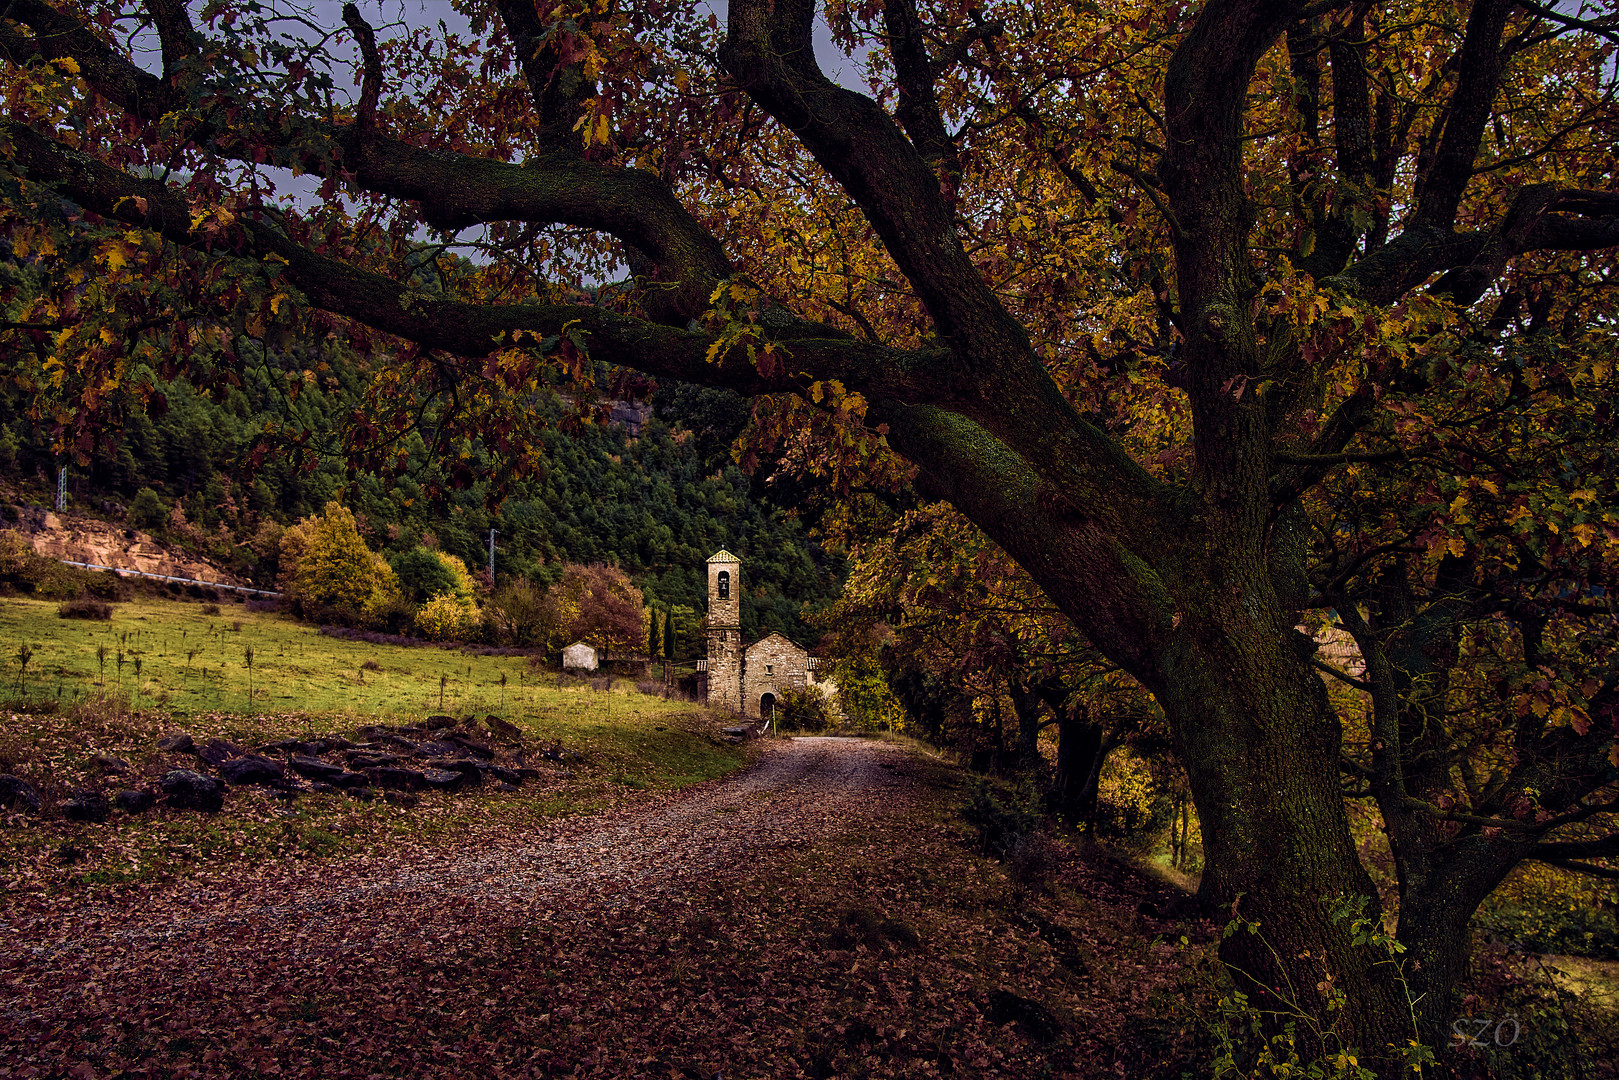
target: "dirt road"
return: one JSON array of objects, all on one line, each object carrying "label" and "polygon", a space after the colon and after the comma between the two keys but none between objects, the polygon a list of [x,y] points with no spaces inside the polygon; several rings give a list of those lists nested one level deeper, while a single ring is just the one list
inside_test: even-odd
[{"label": "dirt road", "polygon": [[[84,1065],[93,1071],[142,1068],[163,1029],[181,1032],[165,1043],[162,1070],[215,1072],[227,1060],[265,1067],[291,1048],[265,1036],[285,1012],[332,1029],[352,1029],[360,1003],[340,988],[408,975],[414,963],[476,955],[494,930],[511,945],[534,925],[583,936],[687,905],[693,889],[775,858],[780,851],[821,843],[871,816],[873,806],[899,811],[915,795],[896,748],[860,739],[799,739],[765,744],[758,762],[737,776],[680,793],[635,799],[606,813],[558,821],[542,835],[486,833],[457,848],[409,855],[235,866],[206,878],[126,890],[110,901],[60,906],[0,921],[0,1042],[13,1052],[0,1056],[0,1075],[49,1075]],[[429,994],[471,992],[465,984]]]},{"label": "dirt road", "polygon": [[677,794],[635,801],[603,814],[564,819],[544,834],[486,834],[460,850],[396,858],[367,857],[312,864],[295,862],[228,882],[188,881],[162,889],[133,890],[111,903],[96,904],[17,926],[0,925],[0,940],[43,976],[57,968],[60,975],[106,940],[131,948],[160,943],[170,964],[177,949],[207,951],[211,935],[252,932],[268,950],[299,952],[311,936],[338,926],[352,940],[368,929],[380,933],[406,915],[419,934],[446,918],[464,919],[467,904],[531,914],[580,909],[581,905],[621,906],[631,894],[640,903],[781,848],[809,844],[836,834],[876,797],[897,806],[913,793],[906,779],[895,772],[900,752],[883,743],[839,738],[802,738],[765,744],[759,762],[732,778]]},{"label": "dirt road", "polygon": [[765,744],[755,765],[732,777],[675,794],[633,795],[604,812],[553,822],[539,830],[491,826],[435,841],[412,816],[414,845],[379,855],[318,860],[239,860],[173,883],[124,888],[92,903],[84,891],[0,897],[0,1077],[590,1077],[605,1080],[900,1078],[1145,1077],[1184,1032],[1154,999],[1180,967],[1169,925],[1143,919],[1141,884],[1068,852],[1031,878],[982,857],[951,807],[964,796],[963,779],[949,767],[882,742],[809,739]]}]

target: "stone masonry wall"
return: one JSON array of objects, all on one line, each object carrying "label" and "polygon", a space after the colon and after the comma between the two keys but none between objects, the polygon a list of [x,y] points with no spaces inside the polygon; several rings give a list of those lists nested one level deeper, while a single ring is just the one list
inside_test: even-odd
[{"label": "stone masonry wall", "polygon": [[761,697],[767,693],[774,694],[778,700],[785,690],[802,691],[807,685],[808,654],[779,633],[774,633],[748,647],[743,672],[743,712],[747,717],[761,717]]}]

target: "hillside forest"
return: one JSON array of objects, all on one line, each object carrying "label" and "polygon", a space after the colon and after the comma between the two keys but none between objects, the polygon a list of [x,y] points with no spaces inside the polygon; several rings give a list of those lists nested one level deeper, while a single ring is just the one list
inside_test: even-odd
[{"label": "hillside forest", "polygon": [[[771,493],[764,468],[746,474],[731,457],[731,443],[750,415],[746,401],[730,393],[677,385],[656,391],[649,403],[621,404],[615,421],[611,402],[583,417],[557,393],[537,394],[532,405],[542,434],[538,468],[496,495],[487,464],[472,446],[433,448],[431,430],[413,430],[402,440],[407,457],[397,477],[350,468],[344,455],[319,451],[337,443],[341,418],[358,408],[358,374],[335,355],[324,378],[289,400],[260,367],[247,368],[239,384],[216,394],[200,393],[184,377],[164,382],[147,406],[133,408],[82,464],[68,466],[70,508],[148,532],[162,542],[206,556],[251,584],[270,589],[293,585],[290,565],[283,565],[286,529],[338,502],[351,513],[361,540],[404,574],[402,600],[419,605],[439,592],[426,551],[452,557],[488,594],[488,530],[496,529],[494,587],[521,582],[542,592],[561,581],[566,566],[616,567],[640,592],[661,653],[679,661],[701,656],[704,560],[722,547],[746,559],[747,588],[742,598],[742,631],[751,638],[778,631],[812,646],[822,634],[803,619],[835,595],[842,567],[810,538],[802,521]],[[13,385],[0,392],[0,473],[17,503],[52,505],[59,457]],[[295,431],[309,453],[254,453],[275,431]],[[412,632],[410,611],[396,610],[375,620],[382,630]]]}]

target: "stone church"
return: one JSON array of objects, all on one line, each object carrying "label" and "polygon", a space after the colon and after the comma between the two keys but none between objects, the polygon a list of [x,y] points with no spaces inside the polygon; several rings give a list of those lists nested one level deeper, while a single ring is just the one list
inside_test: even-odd
[{"label": "stone church", "polygon": [[707,641],[707,703],[752,718],[770,718],[783,690],[801,691],[816,683],[820,660],[776,631],[744,647],[740,625],[740,559],[723,548],[707,561],[708,596]]}]

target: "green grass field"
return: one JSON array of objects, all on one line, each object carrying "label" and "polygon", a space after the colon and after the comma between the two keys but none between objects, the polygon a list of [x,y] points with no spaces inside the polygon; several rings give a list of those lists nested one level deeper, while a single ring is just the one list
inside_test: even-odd
[{"label": "green grass field", "polygon": [[[316,628],[279,613],[252,613],[237,605],[220,605],[220,615],[203,615],[203,604],[146,599],[116,604],[111,622],[58,618],[56,602],[0,598],[0,659],[6,676],[0,699],[55,699],[66,705],[102,694],[121,693],[137,708],[160,706],[177,712],[214,711],[334,712],[388,717],[431,712],[537,713],[557,706],[543,691],[557,684],[555,674],[531,671],[525,657],[481,657],[444,649],[381,646],[321,636]],[[24,673],[17,652],[26,643],[34,653]]]},{"label": "green grass field", "polygon": [[[48,811],[40,816],[0,811],[0,880],[15,888],[110,884],[194,871],[219,859],[328,856],[374,849],[379,843],[428,842],[494,826],[526,827],[558,814],[594,808],[634,790],[677,788],[721,776],[747,761],[745,750],[714,737],[725,719],[691,704],[641,694],[622,678],[606,691],[530,667],[525,657],[483,657],[446,649],[381,645],[327,637],[281,613],[252,613],[226,603],[217,615],[203,614],[203,604],[143,599],[117,604],[110,623],[60,619],[55,602],[0,597],[0,771],[21,774],[51,802],[84,785],[110,790],[151,784],[165,771],[188,763],[155,747],[162,734],[183,729],[196,739],[225,738],[249,747],[282,738],[353,734],[364,724],[412,722],[432,714],[497,715],[517,725],[531,750],[557,743],[573,753],[544,780],[510,793],[426,794],[408,812],[379,800],[365,804],[339,795],[307,795],[290,804],[260,789],[236,789],[218,817],[160,809],[133,818],[118,814],[103,823],[72,823]],[[97,753],[123,759],[132,769],[121,775],[105,775],[95,763]],[[31,654],[25,669],[18,654],[24,645]]]}]

